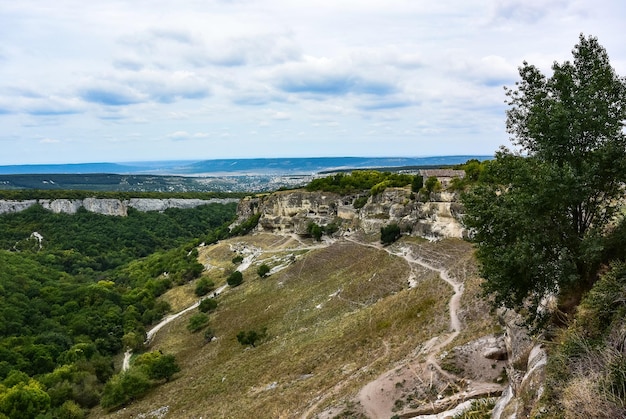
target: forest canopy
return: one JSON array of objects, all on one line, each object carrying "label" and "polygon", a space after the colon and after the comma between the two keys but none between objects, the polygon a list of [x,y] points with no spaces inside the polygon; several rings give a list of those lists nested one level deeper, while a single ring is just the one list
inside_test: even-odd
[{"label": "forest canopy", "polygon": [[229,236],[228,224],[235,218],[236,203],[224,204],[211,204],[191,209],[169,209],[161,213],[130,210],[127,217],[107,216],[80,210],[75,214],[54,214],[37,205],[18,213],[0,215],[0,347],[0,416],[16,417],[13,413],[23,410],[18,403],[26,403],[30,417],[45,413],[49,417],[65,417],[72,412],[81,417],[83,410],[99,404],[105,384],[114,376],[113,357],[125,347],[140,348],[145,338],[146,327],[160,318],[169,310],[169,306],[156,298],[175,284],[185,283],[199,276],[204,268],[197,261],[196,247],[201,241],[210,242]]}]

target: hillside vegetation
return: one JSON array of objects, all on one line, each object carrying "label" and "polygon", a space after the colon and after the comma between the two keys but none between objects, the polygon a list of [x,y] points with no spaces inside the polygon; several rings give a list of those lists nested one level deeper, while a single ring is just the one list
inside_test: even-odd
[{"label": "hillside vegetation", "polygon": [[224,205],[215,204],[188,210],[169,210],[164,213],[142,213],[132,210],[127,217],[109,217],[81,211],[74,215],[54,214],[36,206],[20,213],[0,215],[0,416],[31,418],[41,414],[45,417],[83,417],[85,410],[98,404],[104,385],[115,373],[114,360],[124,346],[137,347],[143,345],[146,327],[169,311],[168,303],[156,299],[171,287],[186,283],[200,275],[204,267],[198,263],[195,247],[201,240],[214,241],[225,234],[224,223],[233,219],[236,204]]},{"label": "hillside vegetation", "polygon": [[[226,240],[200,249],[199,260],[211,268],[204,274],[214,279],[217,287],[224,282],[225,273],[235,268],[232,261],[239,254],[249,258],[251,264],[245,271],[242,285],[225,291],[218,299],[218,308],[209,315],[208,328],[215,339],[208,342],[203,332],[190,332],[186,326],[194,314],[190,313],[169,324],[156,335],[150,349],[175,354],[181,367],[178,377],[120,411],[113,413],[110,417],[133,417],[162,409],[175,417],[250,417],[263,412],[262,417],[303,417],[332,408],[345,413],[363,411],[353,399],[362,387],[400,362],[405,362],[425,342],[449,330],[448,303],[453,291],[434,270],[413,266],[405,260],[369,243],[342,240],[332,243],[303,242],[290,236],[259,234]],[[454,240],[437,243],[403,241],[396,245],[411,248],[436,266],[447,266],[465,281],[474,299],[463,300],[463,322],[468,324],[458,342],[465,342],[494,330],[496,321],[484,316],[485,303],[475,300],[478,284],[470,245]],[[177,310],[194,303],[193,283],[166,293],[162,298]],[[263,335],[254,346],[241,344],[236,337],[241,331],[257,331]],[[265,264],[274,269],[267,278],[258,277],[256,267]],[[96,410],[93,417],[99,417],[106,412]],[[406,395],[411,401],[409,387],[407,382]],[[410,277],[417,285],[409,288]],[[428,397],[436,398],[438,389]]]},{"label": "hillside vegetation", "polygon": [[[407,236],[383,248],[380,235],[330,233],[321,241],[297,235],[249,234],[259,220],[259,213],[229,231],[221,223],[232,219],[234,205],[214,205],[188,210],[168,210],[163,213],[129,212],[129,217],[108,217],[81,210],[74,215],[49,213],[38,206],[1,217],[5,268],[3,283],[4,318],[0,411],[12,418],[20,408],[17,399],[38,400],[23,417],[132,417],[167,413],[172,417],[246,417],[266,411],[269,417],[313,417],[317,414],[371,416],[372,409],[405,414],[436,402],[443,409],[465,390],[481,397],[501,390],[502,362],[478,359],[477,368],[462,368],[467,353],[458,350],[439,366],[438,353],[499,330],[495,319],[485,315],[487,305],[479,296],[479,283],[471,245],[456,239],[433,243]],[[399,366],[418,374],[398,376],[384,398],[366,401],[362,392]],[[182,311],[186,313],[164,326],[145,345],[146,333],[163,315]],[[121,353],[125,348],[135,351],[128,370],[122,371]],[[453,298],[460,302],[460,307],[450,305]]]}]

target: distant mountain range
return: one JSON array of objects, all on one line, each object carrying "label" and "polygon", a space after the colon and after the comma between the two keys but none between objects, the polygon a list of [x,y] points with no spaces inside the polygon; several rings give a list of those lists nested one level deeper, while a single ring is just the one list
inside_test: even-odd
[{"label": "distant mountain range", "polygon": [[119,174],[199,176],[221,176],[302,174],[309,175],[327,171],[372,168],[420,167],[429,166],[445,166],[463,163],[470,159],[487,160],[494,156],[434,156],[432,157],[329,157],[307,158],[265,158],[243,159],[222,159],[195,161],[166,161],[118,163],[46,164],[22,165],[10,165],[0,166],[0,174]]}]

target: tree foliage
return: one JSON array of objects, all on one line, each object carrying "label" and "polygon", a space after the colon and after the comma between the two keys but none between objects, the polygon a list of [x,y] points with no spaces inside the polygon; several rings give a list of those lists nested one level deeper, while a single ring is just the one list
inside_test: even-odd
[{"label": "tree foliage", "polygon": [[265,338],[267,334],[267,330],[265,328],[259,332],[259,331],[252,330],[244,331],[240,331],[236,336],[239,343],[244,346],[249,345],[255,347],[257,342]]},{"label": "tree foliage", "polygon": [[336,221],[330,223],[324,226],[321,226],[316,223],[312,221],[307,224],[307,235],[311,237],[317,241],[321,241],[322,236],[325,234],[331,236],[339,230],[339,223]]},{"label": "tree foliage", "polygon": [[400,238],[401,234],[401,229],[396,223],[392,223],[386,226],[381,227],[381,243],[384,245],[388,245],[396,241]]},{"label": "tree foliage", "polygon": [[216,300],[212,298],[204,298],[200,303],[198,307],[199,311],[203,313],[211,312],[217,308],[218,304]]},{"label": "tree foliage", "polygon": [[262,214],[258,213],[251,216],[236,226],[231,230],[229,235],[234,236],[242,236],[247,234],[253,230],[257,226]]},{"label": "tree foliage", "polygon": [[[235,204],[148,213],[130,211],[128,217],[114,217],[80,211],[76,214],[54,214],[37,205],[20,213],[0,215],[0,366],[1,398],[0,417],[26,398],[43,392],[49,402],[32,406],[43,406],[44,417],[83,417],[82,410],[93,407],[100,402],[104,386],[113,376],[113,357],[125,346],[140,349],[145,339],[145,328],[169,310],[169,305],[157,298],[175,284],[186,283],[201,274],[203,267],[197,260],[198,255],[196,247],[201,241],[224,237],[228,230],[224,225],[234,218]],[[107,391],[104,403],[112,407],[130,400],[117,395],[125,392],[122,385],[130,381],[143,388],[141,377],[132,374],[124,379],[118,377]],[[16,243],[26,242],[34,230],[44,237],[42,246],[15,246]],[[19,417],[10,412],[9,417]]]},{"label": "tree foliage", "polygon": [[429,194],[435,192],[439,192],[442,188],[442,186],[440,182],[436,176],[432,176],[427,178],[424,184],[422,191],[423,191]]},{"label": "tree foliage", "polygon": [[199,279],[196,284],[195,290],[195,294],[200,297],[201,297],[207,294],[215,289],[215,285],[213,281],[210,279],[206,277]]},{"label": "tree foliage", "polygon": [[264,264],[261,264],[257,269],[257,273],[260,278],[264,278],[270,273],[271,269],[268,265]]},{"label": "tree foliage", "polygon": [[32,419],[48,410],[50,406],[50,397],[43,389],[40,383],[32,379],[27,382],[20,382],[9,388],[0,385],[0,413],[1,413],[12,419]]},{"label": "tree foliage", "polygon": [[416,193],[419,192],[424,185],[424,181],[423,176],[419,175],[415,175],[411,183],[411,191]]},{"label": "tree foliage", "polygon": [[201,312],[192,315],[189,320],[187,327],[187,329],[193,333],[195,333],[199,331],[203,328],[209,324],[209,317],[205,313]]},{"label": "tree foliage", "polygon": [[617,76],[610,66],[607,53],[595,38],[582,36],[573,51],[574,62],[554,63],[552,77],[546,77],[535,67],[525,62],[520,68],[521,80],[514,89],[508,89],[507,130],[523,155],[504,149],[497,153],[495,160],[486,164],[480,176],[482,181],[463,197],[466,212],[465,223],[473,233],[487,291],[495,295],[495,303],[515,308],[527,308],[530,320],[535,320],[541,299],[552,293],[564,294],[587,286],[594,278],[607,242],[607,227],[617,213],[622,182],[626,181],[626,137],[622,129],[626,116],[626,80]]},{"label": "tree foliage", "polygon": [[316,223],[312,222],[310,222],[307,226],[307,233],[317,241],[320,241],[324,231],[322,227]]},{"label": "tree foliage", "polygon": [[101,400],[101,405],[105,408],[111,409],[119,407],[141,397],[144,394],[151,388],[152,384],[145,372],[140,369],[131,368],[130,370],[120,373],[107,382],[104,388]]},{"label": "tree foliage", "polygon": [[322,191],[333,192],[341,194],[346,194],[373,189],[373,194],[381,192],[387,187],[402,187],[411,184],[413,180],[413,176],[405,174],[386,172],[381,172],[374,170],[359,170],[354,171],[349,174],[339,173],[329,176],[312,180],[305,188],[309,191]]},{"label": "tree foliage", "polygon": [[227,280],[227,284],[232,287],[236,287],[240,285],[243,281],[243,274],[239,271],[234,271],[228,276]]},{"label": "tree foliage", "polygon": [[142,369],[150,379],[157,380],[165,379],[165,381],[169,381],[174,374],[180,371],[180,369],[173,354],[164,354],[159,351],[153,351],[142,354],[135,359],[135,367]]}]

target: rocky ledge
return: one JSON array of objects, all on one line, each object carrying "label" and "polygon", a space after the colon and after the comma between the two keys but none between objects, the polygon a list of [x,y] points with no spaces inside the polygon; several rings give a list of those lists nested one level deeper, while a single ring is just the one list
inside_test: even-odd
[{"label": "rocky ledge", "polygon": [[358,195],[342,195],[325,192],[309,192],[304,190],[280,191],[261,197],[252,197],[241,199],[238,209],[239,220],[244,220],[252,215],[260,214],[258,230],[268,232],[306,234],[308,225],[312,222],[324,227],[334,223],[343,231],[359,229],[368,234],[380,233],[380,228],[393,223],[398,224],[403,232],[413,235],[435,239],[449,237],[462,238],[467,234],[459,221],[462,210],[456,194],[444,192],[431,194],[429,198],[420,200],[407,188],[388,188],[381,193],[368,197],[362,206],[357,203],[364,198]]},{"label": "rocky ledge", "polygon": [[0,200],[0,214],[18,212],[22,211],[34,205],[40,205],[44,208],[55,213],[60,213],[75,214],[81,207],[91,212],[105,215],[120,216],[127,216],[129,208],[133,208],[139,211],[145,212],[150,211],[163,211],[170,208],[176,208],[185,209],[213,203],[223,203],[238,202],[238,199],[210,199],[206,200],[198,199],[160,199],[132,198],[128,200],[92,198],[86,198],[84,199],[58,199],[52,200],[46,199],[28,200],[20,201]]}]

